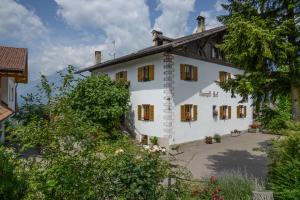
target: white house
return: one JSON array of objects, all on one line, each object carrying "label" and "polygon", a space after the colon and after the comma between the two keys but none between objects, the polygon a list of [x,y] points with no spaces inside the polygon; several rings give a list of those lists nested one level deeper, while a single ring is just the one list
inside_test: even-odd
[{"label": "white house", "polygon": [[226,31],[226,27],[220,27],[208,30],[205,30],[205,19],[199,15],[198,19],[198,29],[196,33],[183,37],[174,39],[164,36],[162,32],[153,30],[153,46],[138,51],[134,53],[101,63],[101,52],[95,52],[96,58],[96,64],[90,67],[83,69],[78,72],[90,71],[94,75],[99,75],[103,74],[107,75],[113,79],[122,79],[131,82],[129,87],[131,94],[131,114],[127,117],[131,123],[138,139],[147,142],[152,136],[157,136],[161,144],[165,146],[189,142],[196,140],[203,139],[208,136],[228,134],[235,129],[242,130],[247,130],[252,121],[253,110],[251,106],[251,101],[240,103],[241,99],[239,96],[234,97],[220,88],[219,83],[243,73],[243,71],[233,66],[225,60],[222,52],[214,46],[221,41]]},{"label": "white house", "polygon": [[28,77],[28,53],[26,48],[19,48],[0,46],[0,127],[1,131],[0,133],[2,143],[4,140],[4,123],[9,117],[13,115],[16,110],[16,103],[17,93],[16,91],[18,83],[27,83]]}]

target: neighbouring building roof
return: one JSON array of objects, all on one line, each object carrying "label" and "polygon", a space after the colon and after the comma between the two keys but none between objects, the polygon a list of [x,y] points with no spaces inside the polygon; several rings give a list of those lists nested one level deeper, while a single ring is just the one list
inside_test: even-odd
[{"label": "neighbouring building roof", "polygon": [[0,121],[1,121],[7,118],[13,114],[13,111],[6,106],[4,105],[0,105]]},{"label": "neighbouring building roof", "polygon": [[12,47],[0,46],[0,72],[1,76],[12,76],[16,77],[16,81],[19,82],[27,82],[28,75],[28,52],[26,48],[18,48]]},{"label": "neighbouring building roof", "polygon": [[164,37],[170,41],[169,43],[166,43],[159,46],[152,46],[124,56],[93,65],[94,66],[87,67],[76,72],[77,73],[85,72],[86,71],[90,71],[112,65],[125,62],[139,58],[150,55],[163,52],[169,50],[170,50],[196,40],[212,35],[216,33],[221,32],[226,30],[226,26],[222,26],[215,28],[201,32],[182,37],[176,39],[168,38],[164,36],[160,37]]}]

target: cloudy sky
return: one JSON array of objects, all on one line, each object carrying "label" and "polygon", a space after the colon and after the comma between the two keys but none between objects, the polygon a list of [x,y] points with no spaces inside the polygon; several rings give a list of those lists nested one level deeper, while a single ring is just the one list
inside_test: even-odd
[{"label": "cloudy sky", "polygon": [[73,65],[80,68],[88,66],[94,63],[94,50],[101,50],[103,53],[103,60],[107,60],[112,58],[114,53],[113,42],[115,40],[115,52],[117,57],[151,45],[151,31],[154,29],[163,31],[164,35],[171,37],[177,37],[193,33],[195,29],[196,23],[195,18],[199,15],[206,17],[206,23],[207,29],[221,25],[215,17],[223,13],[222,7],[219,5],[226,0],[0,0],[0,45],[19,47],[25,47],[29,49],[29,56],[30,80],[34,80],[38,78],[40,72],[49,75],[56,71],[64,68],[69,64]]}]

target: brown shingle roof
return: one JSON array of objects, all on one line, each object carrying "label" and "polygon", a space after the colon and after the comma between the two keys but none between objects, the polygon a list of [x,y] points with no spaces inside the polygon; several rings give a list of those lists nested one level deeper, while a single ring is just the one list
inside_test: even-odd
[{"label": "brown shingle roof", "polygon": [[25,48],[18,48],[10,47],[0,46],[0,71],[8,72],[6,71],[13,72],[21,72],[25,71],[27,63],[27,49]]},{"label": "brown shingle roof", "polygon": [[227,28],[225,26],[222,26],[215,28],[202,32],[196,33],[186,36],[175,39],[169,38],[172,42],[168,43],[158,46],[153,46],[142,49],[134,53],[130,54],[111,60],[106,61],[102,63],[99,63],[89,67],[84,68],[76,72],[77,73],[85,72],[86,71],[90,71],[112,65],[128,61],[139,58],[157,53],[164,52],[162,51],[170,50],[174,49],[174,48],[188,43],[214,34],[219,32],[226,31]]}]

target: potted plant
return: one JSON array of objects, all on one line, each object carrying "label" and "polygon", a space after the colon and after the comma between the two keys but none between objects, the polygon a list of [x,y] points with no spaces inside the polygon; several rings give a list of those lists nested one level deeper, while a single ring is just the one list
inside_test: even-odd
[{"label": "potted plant", "polygon": [[253,122],[249,127],[249,130],[247,130],[251,133],[258,133],[259,131],[259,124],[257,122]]},{"label": "potted plant", "polygon": [[151,144],[154,145],[158,145],[158,137],[154,136],[155,137],[151,137],[150,140]]},{"label": "potted plant", "polygon": [[221,143],[221,136],[219,134],[215,134],[214,137],[215,142],[217,143]]},{"label": "potted plant", "polygon": [[206,136],[205,139],[205,143],[208,144],[212,144],[213,142],[213,137],[209,136]]}]

